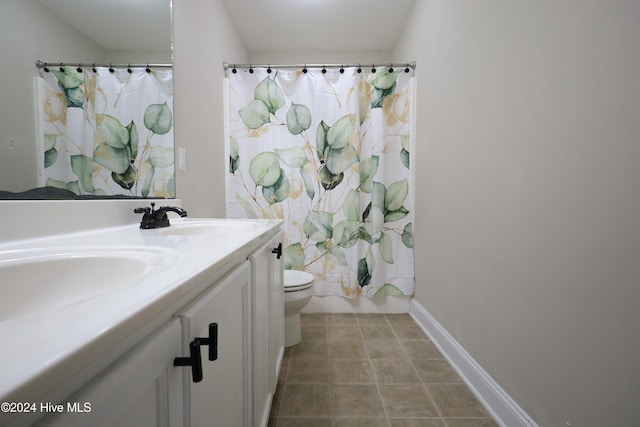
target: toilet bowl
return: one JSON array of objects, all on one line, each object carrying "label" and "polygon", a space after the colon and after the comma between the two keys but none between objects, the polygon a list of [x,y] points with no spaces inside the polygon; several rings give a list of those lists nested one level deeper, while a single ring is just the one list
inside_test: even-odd
[{"label": "toilet bowl", "polygon": [[314,277],[311,273],[295,270],[284,270],[284,277],[285,305],[285,348],[297,344],[301,341],[300,313],[310,300],[313,294],[313,287]]}]

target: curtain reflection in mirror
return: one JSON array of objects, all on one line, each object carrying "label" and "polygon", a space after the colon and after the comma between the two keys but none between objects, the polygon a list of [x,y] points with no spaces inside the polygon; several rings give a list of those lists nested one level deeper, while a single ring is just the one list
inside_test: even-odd
[{"label": "curtain reflection in mirror", "polygon": [[43,154],[39,172],[40,185],[69,191],[77,195],[175,198],[172,69],[52,66],[40,70],[40,77],[36,77],[38,112],[37,124],[40,149]]}]

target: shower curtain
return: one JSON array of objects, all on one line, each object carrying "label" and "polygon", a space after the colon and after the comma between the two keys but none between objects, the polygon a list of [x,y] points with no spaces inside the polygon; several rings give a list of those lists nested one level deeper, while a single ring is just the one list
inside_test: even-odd
[{"label": "shower curtain", "polygon": [[41,186],[55,187],[70,191],[78,195],[156,197],[175,198],[173,119],[172,69],[85,67],[60,66],[41,69],[36,81],[38,100],[38,134],[41,156],[39,178]]},{"label": "shower curtain", "polygon": [[394,295],[412,295],[414,288],[412,216],[412,188],[410,152],[411,131],[411,77],[408,69],[393,69],[388,66],[375,69],[344,68],[338,69],[270,69],[228,70],[226,79],[228,168],[226,183],[226,215],[231,218],[280,218],[284,220],[285,239],[284,250],[285,268],[312,272],[316,279],[313,293],[320,296],[336,295],[344,297]]}]

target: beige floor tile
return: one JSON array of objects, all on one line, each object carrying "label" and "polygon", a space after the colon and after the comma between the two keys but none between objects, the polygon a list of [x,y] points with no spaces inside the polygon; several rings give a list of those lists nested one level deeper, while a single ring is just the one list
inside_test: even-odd
[{"label": "beige floor tile", "polygon": [[291,359],[328,359],[328,349],[327,345],[325,341],[316,341],[304,340],[292,348]]},{"label": "beige floor tile", "polygon": [[395,340],[396,338],[390,326],[386,325],[361,325],[360,329],[362,333],[362,337],[366,340],[374,339],[379,340],[383,339],[390,340]]},{"label": "beige floor tile", "polygon": [[293,351],[293,348],[296,346],[292,346],[288,347],[285,347],[284,354],[283,353],[283,358],[286,359],[290,358]]},{"label": "beige floor tile", "polygon": [[448,427],[498,427],[498,425],[493,419],[489,418],[458,418],[460,419],[452,418],[445,418]]},{"label": "beige floor tile", "polygon": [[435,345],[429,340],[414,340],[412,341],[400,340],[401,345],[403,346],[407,353],[409,358],[414,359],[443,359],[442,355]]},{"label": "beige floor tile", "polygon": [[328,417],[332,416],[331,405],[331,386],[327,384],[285,384],[283,391],[279,414],[280,417],[292,416],[317,417]]},{"label": "beige floor tile", "polygon": [[415,325],[415,321],[413,319],[409,314],[403,313],[401,314],[385,314],[385,316],[388,322],[393,325],[398,324],[404,324]]},{"label": "beige floor tile", "polygon": [[327,341],[329,359],[367,359],[367,354],[363,340],[343,340],[341,341]]},{"label": "beige floor tile", "polygon": [[498,427],[495,422],[480,404],[430,340],[408,314],[327,314],[301,313],[302,342],[286,349],[270,414],[268,427]]},{"label": "beige floor tile", "polygon": [[328,331],[327,340],[352,340],[363,339],[359,328],[355,323],[348,325],[331,325],[327,326],[327,333]]},{"label": "beige floor tile", "polygon": [[333,426],[331,418],[320,418],[298,417],[280,417],[278,421],[277,427],[331,427]]},{"label": "beige floor tile", "polygon": [[412,362],[421,380],[425,383],[462,383],[461,379],[456,372],[446,360],[413,360]]},{"label": "beige floor tile", "polygon": [[336,313],[329,313],[325,315],[326,317],[326,323],[329,325],[356,325],[357,323],[355,314],[347,313],[348,314]]},{"label": "beige floor tile", "polygon": [[278,383],[283,383],[286,381],[286,377],[291,358],[286,358],[288,359],[283,359],[280,369],[278,380]]},{"label": "beige floor tile", "polygon": [[303,325],[307,324],[320,325],[326,325],[326,314],[322,313],[301,313],[300,318],[300,324]]},{"label": "beige floor tile", "polygon": [[377,387],[374,385],[332,385],[334,416],[338,417],[343,416],[357,416],[380,417],[384,417],[384,412]]},{"label": "beige floor tile", "polygon": [[422,384],[409,384],[407,385],[379,385],[380,392],[388,417],[405,417],[410,418],[433,417],[440,417]]},{"label": "beige floor tile", "polygon": [[301,335],[303,340],[327,340],[327,326],[325,325],[305,324],[301,324]]},{"label": "beige floor tile", "polygon": [[371,361],[378,383],[383,384],[400,384],[419,383],[420,379],[411,361],[407,359],[376,359]]},{"label": "beige floor tile", "polygon": [[427,339],[427,337],[420,327],[415,324],[393,324],[392,327],[393,330],[399,339],[403,340],[404,339],[412,340]]},{"label": "beige floor tile", "polygon": [[389,325],[384,314],[356,314],[356,318],[359,325]]},{"label": "beige floor tile", "polygon": [[279,414],[280,405],[282,400],[282,395],[284,387],[284,384],[277,384],[276,391],[273,397],[270,412],[270,417],[277,417]]},{"label": "beige floor tile", "polygon": [[403,419],[399,418],[394,419],[392,418],[388,420],[390,427],[445,427],[444,423],[441,419],[437,418],[407,418]]},{"label": "beige floor tile", "polygon": [[403,345],[401,345],[399,341],[394,339],[395,340],[368,340],[364,342],[369,358],[374,359],[393,359],[408,358],[408,354]]},{"label": "beige floor tile", "polygon": [[334,427],[388,427],[387,421],[383,418],[358,418],[350,417],[348,418],[334,418]]},{"label": "beige floor tile", "polygon": [[329,361],[323,359],[319,360],[307,359],[295,359],[291,360],[286,379],[286,384],[297,383],[329,383],[329,377],[330,373],[329,366]]},{"label": "beige floor tile", "polygon": [[375,377],[370,362],[367,360],[361,360],[338,359],[329,361],[330,377],[331,384],[375,384]]},{"label": "beige floor tile", "polygon": [[484,417],[489,418],[491,417],[471,392],[464,384],[455,385],[443,384],[428,384],[427,387],[435,403],[443,417]]}]

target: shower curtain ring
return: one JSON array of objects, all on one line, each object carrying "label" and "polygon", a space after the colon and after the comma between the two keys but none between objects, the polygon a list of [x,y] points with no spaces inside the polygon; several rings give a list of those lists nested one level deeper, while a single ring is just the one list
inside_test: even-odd
[{"label": "shower curtain ring", "polygon": [[270,66],[271,65],[268,65],[267,72],[269,75],[272,71],[272,70]]},{"label": "shower curtain ring", "polygon": [[323,64],[322,72],[323,74],[327,72],[326,68]]},{"label": "shower curtain ring", "polygon": [[96,64],[97,63],[93,63],[92,66],[92,71],[95,73],[97,73]]},{"label": "shower curtain ring", "polygon": [[62,72],[64,72],[65,71],[63,63],[60,63],[59,71]]},{"label": "shower curtain ring", "polygon": [[149,64],[147,64],[145,70],[147,73],[151,73],[151,70]]},{"label": "shower curtain ring", "polygon": [[44,63],[43,66],[43,70],[48,73],[50,71],[48,67],[47,68],[47,63]]},{"label": "shower curtain ring", "polygon": [[109,67],[109,72],[112,73],[116,72],[115,71],[111,63]]},{"label": "shower curtain ring", "polygon": [[393,68],[393,64],[390,64],[389,71],[388,69],[389,73],[393,73],[394,69]]},{"label": "shower curtain ring", "polygon": [[361,73],[362,71],[361,65],[359,64],[358,66],[357,73]]},{"label": "shower curtain ring", "polygon": [[306,65],[305,63],[303,70],[302,69],[303,73],[304,73],[306,74],[308,70],[307,69]]},{"label": "shower curtain ring", "polygon": [[341,72],[339,73],[344,73],[345,69],[344,71],[344,65],[341,65],[341,67],[339,71]]},{"label": "shower curtain ring", "polygon": [[76,69],[77,72],[80,73],[82,72],[81,64],[79,63]]},{"label": "shower curtain ring", "polygon": [[250,63],[249,72],[249,73],[253,74],[254,72],[254,71],[251,64]]},{"label": "shower curtain ring", "polygon": [[235,74],[237,73],[236,65],[234,64],[232,69],[232,73]]},{"label": "shower curtain ring", "polygon": [[376,73],[376,71],[375,64],[372,64],[372,68],[371,71],[372,73]]},{"label": "shower curtain ring", "polygon": [[132,72],[131,68],[131,64],[128,64],[127,72],[131,74]]}]

